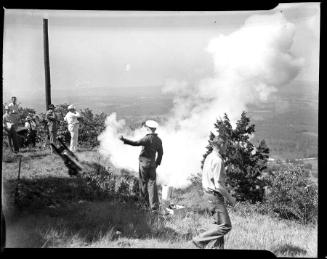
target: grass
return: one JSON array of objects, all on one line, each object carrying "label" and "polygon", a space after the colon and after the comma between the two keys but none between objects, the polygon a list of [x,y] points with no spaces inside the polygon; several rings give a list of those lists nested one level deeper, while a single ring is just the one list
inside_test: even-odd
[{"label": "grass", "polygon": [[[185,217],[173,216],[155,216],[143,209],[138,200],[132,197],[126,198],[115,195],[92,196],[95,190],[90,190],[84,180],[70,177],[61,159],[56,155],[50,155],[45,151],[23,152],[21,171],[22,184],[20,188],[26,186],[29,199],[24,200],[24,206],[19,209],[13,204],[13,190],[15,189],[18,170],[18,159],[14,157],[11,162],[2,162],[2,166],[4,193],[3,203],[7,226],[7,247],[68,247],[115,248],[196,248],[190,243],[191,238],[209,227],[213,219],[208,215],[200,195],[191,188],[175,191],[173,200],[190,208]],[[241,249],[266,250],[274,252],[277,256],[296,257],[317,257],[317,225],[303,225],[289,220],[281,220],[246,209],[244,204],[239,204],[234,209],[228,208],[233,227],[226,237],[225,249]],[[84,151],[78,154],[81,159],[101,164],[105,169],[110,167],[109,161],[101,157],[94,151]],[[105,188],[98,191],[106,194]],[[119,173],[119,169],[114,172]]]}]

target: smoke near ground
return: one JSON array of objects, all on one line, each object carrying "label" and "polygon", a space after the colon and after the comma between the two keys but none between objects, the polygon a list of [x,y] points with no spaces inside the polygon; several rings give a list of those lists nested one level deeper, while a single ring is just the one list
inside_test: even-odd
[{"label": "smoke near ground", "polygon": [[[200,164],[210,132],[216,119],[227,113],[233,124],[239,119],[241,112],[247,109],[247,105],[266,101],[272,93],[277,91],[296,77],[303,63],[303,59],[293,56],[290,51],[296,27],[286,20],[280,12],[272,15],[255,15],[249,18],[240,29],[228,35],[218,35],[208,43],[206,50],[212,55],[214,66],[214,77],[202,79],[196,84],[185,81],[168,80],[162,92],[174,94],[174,106],[170,113],[167,121],[156,130],[163,141],[164,154],[162,164],[157,170],[159,184],[165,184],[178,188],[185,188],[189,183],[189,177],[200,171]],[[124,120],[117,120],[116,114],[114,113],[106,118],[106,130],[99,136],[100,144],[100,153],[109,158],[115,167],[138,171],[138,157],[141,147],[133,147],[123,144],[119,139],[120,134],[131,139],[139,139],[145,135],[144,129],[139,129],[133,132],[128,132]]]}]

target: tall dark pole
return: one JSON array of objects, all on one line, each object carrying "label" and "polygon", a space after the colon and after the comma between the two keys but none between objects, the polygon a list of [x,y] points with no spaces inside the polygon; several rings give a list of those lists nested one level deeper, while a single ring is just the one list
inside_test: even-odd
[{"label": "tall dark pole", "polygon": [[48,19],[43,19],[43,25],[44,45],[44,57],[45,77],[45,83],[46,103],[46,111],[48,108],[49,104],[51,104],[51,93],[50,74],[49,54],[49,49],[48,30]]}]

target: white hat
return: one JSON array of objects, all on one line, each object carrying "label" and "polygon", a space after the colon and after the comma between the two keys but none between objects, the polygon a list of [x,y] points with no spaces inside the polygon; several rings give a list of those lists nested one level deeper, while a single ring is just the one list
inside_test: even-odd
[{"label": "white hat", "polygon": [[72,104],[70,105],[69,105],[67,109],[69,110],[74,109],[75,109],[74,105]]},{"label": "white hat", "polygon": [[145,123],[146,126],[150,128],[157,128],[158,127],[158,123],[156,121],[152,120],[147,120]]},{"label": "white hat", "polygon": [[4,108],[5,110],[9,110],[9,106],[7,104]]}]

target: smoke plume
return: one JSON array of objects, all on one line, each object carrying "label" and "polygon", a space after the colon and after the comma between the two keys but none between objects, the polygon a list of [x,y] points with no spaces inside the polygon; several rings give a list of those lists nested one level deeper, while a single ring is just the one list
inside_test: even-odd
[{"label": "smoke plume", "polygon": [[[256,15],[249,17],[240,29],[228,35],[220,35],[209,42],[206,50],[212,55],[214,66],[214,77],[206,78],[195,84],[184,81],[168,80],[163,92],[174,94],[174,105],[167,121],[158,128],[157,132],[163,143],[164,153],[161,166],[157,167],[158,183],[165,184],[178,188],[185,188],[189,183],[189,177],[200,171],[200,164],[210,132],[216,119],[227,113],[233,124],[239,119],[242,111],[250,104],[266,101],[271,93],[275,92],[293,79],[298,73],[304,61],[300,58],[294,57],[290,51],[295,31],[295,26],[287,21],[280,12],[272,15]],[[109,157],[114,166],[132,170],[138,172],[138,156],[141,148],[124,145],[119,139],[120,134],[131,139],[139,139],[145,135],[144,129],[139,129],[133,132],[126,132],[125,120],[117,120],[115,112],[106,118],[106,130],[99,136],[100,144],[100,153]]]}]

